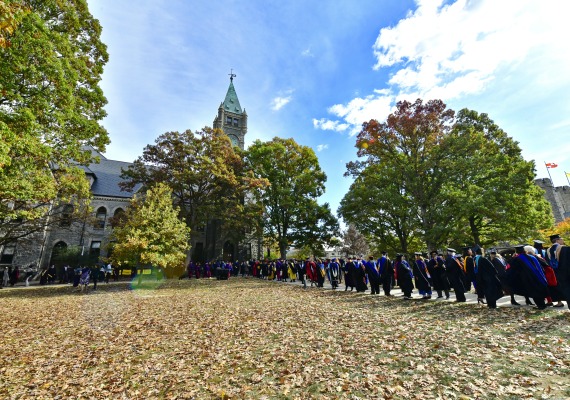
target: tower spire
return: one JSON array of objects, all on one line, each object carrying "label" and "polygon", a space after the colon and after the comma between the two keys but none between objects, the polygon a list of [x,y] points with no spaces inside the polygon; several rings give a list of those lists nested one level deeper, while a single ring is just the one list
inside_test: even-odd
[{"label": "tower spire", "polygon": [[230,76],[230,80],[233,84],[233,78],[237,76],[237,75],[233,73],[233,69],[231,69],[231,71],[229,75]]}]

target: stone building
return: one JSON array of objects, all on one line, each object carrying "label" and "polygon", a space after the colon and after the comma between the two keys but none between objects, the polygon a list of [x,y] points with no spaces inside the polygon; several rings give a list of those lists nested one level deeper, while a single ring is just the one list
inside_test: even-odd
[{"label": "stone building", "polygon": [[570,217],[570,186],[559,186],[555,188],[550,178],[535,179],[535,184],[542,188],[545,192],[545,198],[548,200],[552,207],[555,222],[558,223]]},{"label": "stone building", "polygon": [[[112,248],[110,241],[112,229],[110,219],[126,209],[134,193],[140,189],[140,184],[131,192],[121,190],[120,186],[122,170],[128,168],[132,163],[107,159],[102,154],[96,153],[101,162],[91,164],[87,167],[83,167],[91,185],[93,216],[82,221],[71,221],[48,226],[41,232],[35,233],[10,245],[0,247],[0,270],[7,265],[27,266],[32,264],[43,267],[53,264],[53,255],[60,249],[79,247],[83,255],[91,255],[93,259],[108,256]],[[216,259],[232,260],[256,258],[262,251],[260,241],[245,232],[238,241],[229,239],[227,232],[223,232],[220,219],[212,219],[203,229],[192,234],[191,245],[191,258],[197,261],[204,261]],[[228,135],[235,146],[244,149],[244,137],[247,132],[247,113],[241,107],[233,83],[234,74],[230,74],[230,84],[224,100],[220,105],[212,127],[221,129]],[[72,205],[63,205],[60,207],[72,207]]]},{"label": "stone building", "polygon": [[[78,247],[83,255],[89,255],[96,259],[100,256],[107,256],[110,248],[109,243],[112,228],[110,222],[111,217],[123,212],[128,205],[133,193],[120,190],[119,184],[122,180],[120,176],[123,168],[127,168],[131,163],[106,159],[102,154],[94,152],[100,159],[100,163],[95,163],[83,168],[89,181],[92,195],[91,207],[95,210],[93,215],[80,221],[75,221],[63,219],[56,224],[47,224],[43,232],[35,233],[9,246],[4,247],[0,264],[7,264],[25,266],[32,264],[41,267],[45,267],[54,263],[53,256],[58,250],[73,247]],[[75,207],[70,204],[60,206],[65,214],[65,209]],[[7,258],[7,253],[12,255]],[[139,189],[139,185],[134,192]]]}]

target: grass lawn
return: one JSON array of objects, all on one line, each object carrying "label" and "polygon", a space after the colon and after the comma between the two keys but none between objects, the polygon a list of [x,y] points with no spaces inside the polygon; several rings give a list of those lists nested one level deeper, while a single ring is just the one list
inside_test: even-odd
[{"label": "grass lawn", "polygon": [[97,292],[79,293],[69,286],[0,289],[1,316],[0,323],[0,399],[104,398],[121,399],[317,399],[512,399],[531,398],[570,399],[570,313],[501,307],[496,311],[470,304],[413,301],[317,289],[303,289],[297,286],[251,279],[144,282],[142,288],[133,289],[126,283],[99,285]]}]

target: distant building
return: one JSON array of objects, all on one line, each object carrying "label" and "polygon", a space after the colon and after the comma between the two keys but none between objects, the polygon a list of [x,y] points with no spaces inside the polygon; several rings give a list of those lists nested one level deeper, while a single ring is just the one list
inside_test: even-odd
[{"label": "distant building", "polygon": [[549,178],[535,179],[535,184],[537,185],[545,191],[545,197],[551,205],[556,224],[570,217],[570,186],[561,186],[555,187]]}]

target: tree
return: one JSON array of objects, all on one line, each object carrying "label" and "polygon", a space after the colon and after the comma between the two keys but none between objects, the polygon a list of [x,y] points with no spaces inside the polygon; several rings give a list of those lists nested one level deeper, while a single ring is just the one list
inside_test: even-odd
[{"label": "tree", "polygon": [[429,249],[436,248],[447,240],[449,233],[449,225],[445,223],[447,201],[442,195],[440,188],[447,179],[445,172],[439,167],[445,155],[437,150],[442,139],[449,133],[454,114],[441,100],[431,100],[425,103],[419,98],[413,103],[402,101],[397,103],[396,111],[388,116],[386,122],[380,123],[374,119],[365,123],[357,138],[358,156],[366,158],[362,161],[353,162],[347,165],[349,171],[355,171],[357,175],[371,165],[384,163],[384,169],[393,170],[398,175],[402,194],[412,200],[411,215],[418,223],[419,232]]},{"label": "tree", "polygon": [[458,227],[457,231],[464,234],[465,239],[464,243],[474,243],[483,246],[501,241],[521,241],[536,234],[538,229],[542,229],[552,226],[553,220],[551,208],[544,196],[544,191],[534,184],[535,174],[535,166],[533,161],[526,161],[522,156],[518,143],[511,138],[484,113],[480,114],[472,110],[464,109],[459,111],[452,132],[442,141],[441,148],[447,155],[444,166],[448,180],[442,189],[451,200]]},{"label": "tree", "polygon": [[328,204],[319,205],[316,200],[324,193],[325,174],[320,168],[317,157],[311,148],[297,144],[293,139],[284,139],[275,137],[272,141],[266,142],[257,141],[247,150],[246,159],[248,168],[256,178],[268,181],[270,186],[262,190],[257,194],[256,201],[264,207],[264,216],[262,222],[265,234],[276,239],[279,244],[281,258],[285,258],[288,246],[302,247],[307,246],[318,250],[338,229],[338,223],[332,215]]},{"label": "tree", "polygon": [[119,265],[125,264],[134,265],[150,265],[166,269],[173,268],[183,265],[186,259],[186,254],[190,247],[189,242],[190,230],[185,223],[178,219],[179,210],[172,205],[172,190],[165,184],[158,184],[146,192],[145,198],[141,198],[136,195],[132,198],[130,206],[126,210],[122,225],[115,226],[112,237],[115,243],[111,257],[111,261]]},{"label": "tree", "polygon": [[345,232],[343,233],[342,238],[343,243],[341,251],[346,256],[366,256],[369,252],[370,249],[365,236],[360,233],[353,224],[350,224]]},{"label": "tree", "polygon": [[253,222],[258,220],[259,210],[255,203],[244,200],[249,196],[249,192],[255,188],[264,186],[265,182],[252,177],[251,173],[245,172],[242,157],[237,148],[233,147],[228,137],[221,130],[205,128],[200,132],[193,132],[189,130],[182,132],[168,132],[158,137],[153,145],[147,145],[139,158],[122,174],[126,181],[122,186],[127,190],[132,190],[138,183],[148,187],[160,182],[167,184],[173,192],[174,202],[180,209],[180,217],[194,232],[206,225],[208,221],[215,218],[223,221],[228,232],[239,232],[247,228],[254,228]]},{"label": "tree", "polygon": [[106,100],[99,86],[104,65],[108,59],[105,45],[100,41],[101,25],[90,14],[85,0],[16,0],[8,3],[1,1],[0,38],[0,102],[0,222],[0,232],[9,230],[15,221],[24,220],[30,222],[21,229],[34,226],[52,212],[55,198],[63,204],[89,198],[89,184],[80,165],[85,165],[94,159],[90,150],[86,150],[85,145],[103,152],[109,141],[107,131],[98,123],[105,115],[104,107]]},{"label": "tree", "polygon": [[408,246],[413,239],[418,236],[419,228],[415,206],[410,194],[403,190],[403,183],[402,170],[393,168],[389,163],[380,162],[370,165],[361,170],[350,168],[354,164],[349,164],[349,169],[345,175],[354,174],[355,180],[341,201],[338,212],[349,224],[365,234],[374,243],[385,250],[391,250],[395,252],[408,252]]},{"label": "tree", "polygon": [[[424,103],[419,98],[415,103],[399,102],[396,111],[383,123],[373,120],[364,124],[357,140],[358,154],[365,159],[347,165],[347,173],[355,177],[355,183],[338,210],[349,221],[354,221],[362,231],[373,232],[383,240],[391,235],[399,238],[402,250],[406,251],[409,238],[421,236],[428,249],[435,249],[452,241],[456,244],[472,242],[483,245],[501,241],[520,240],[552,224],[551,210],[540,189],[534,183],[534,162],[524,160],[517,142],[511,138],[486,115],[465,109],[456,114],[438,99]],[[370,218],[358,209],[359,202],[369,205]]]}]

